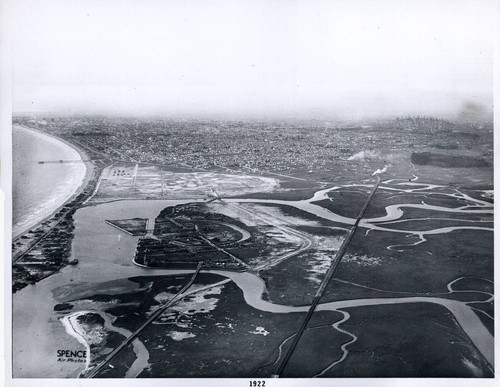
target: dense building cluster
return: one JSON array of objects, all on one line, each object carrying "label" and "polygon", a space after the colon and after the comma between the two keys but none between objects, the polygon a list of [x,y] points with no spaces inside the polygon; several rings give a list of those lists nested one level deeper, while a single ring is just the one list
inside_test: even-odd
[{"label": "dense building cluster", "polygon": [[450,144],[450,134],[454,139],[453,144],[460,150],[484,145],[483,150],[487,157],[493,157],[488,145],[489,141],[482,141],[483,136],[490,137],[492,128],[468,123],[460,124],[434,118],[415,117],[350,124],[316,120],[283,120],[257,121],[245,120],[231,121],[190,119],[186,120],[162,118],[150,119],[87,117],[16,117],[15,122],[55,134],[93,151],[95,157],[109,157],[117,161],[138,162],[165,165],[186,165],[194,168],[211,169],[224,168],[247,171],[252,169],[288,173],[324,169],[334,164],[346,164],[352,156],[361,151],[380,151],[389,152],[406,151],[421,144],[430,144],[439,148],[440,143]]},{"label": "dense building cluster", "polygon": [[[204,170],[236,174],[278,174],[283,188],[283,177],[302,180],[301,184],[360,180],[365,179],[386,163],[392,164],[391,172],[398,178],[409,172],[397,167],[408,163],[443,166],[490,166],[493,161],[493,122],[453,122],[430,117],[411,117],[350,123],[324,120],[240,120],[148,118],[85,116],[58,117],[47,115],[13,117],[13,123],[36,129],[62,138],[76,145],[86,153],[94,167],[92,176],[80,194],[52,217],[13,241],[13,268],[14,290],[51,274],[68,262],[71,240],[72,214],[94,192],[104,167],[113,164],[118,165],[122,162],[158,165],[169,171],[179,167],[186,171]],[[214,254],[212,262],[223,256],[219,250],[205,243],[204,250]],[[146,239],[151,248],[162,250],[166,242]],[[115,177],[123,176],[124,170],[117,170]],[[178,244],[182,242],[178,237],[176,248],[186,249]],[[232,262],[227,255],[221,261]]]}]

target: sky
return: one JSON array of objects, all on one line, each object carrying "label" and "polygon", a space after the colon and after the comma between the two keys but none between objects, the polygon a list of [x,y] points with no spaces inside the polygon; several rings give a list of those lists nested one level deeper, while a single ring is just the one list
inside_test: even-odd
[{"label": "sky", "polygon": [[119,1],[73,0],[11,0],[13,91],[14,112],[43,111],[58,113],[95,113],[145,115],[210,115],[339,117],[356,118],[366,116],[414,114],[457,115],[467,107],[490,112],[493,101],[493,39],[496,8],[493,0],[372,1],[268,0],[238,1],[186,0],[123,0]]}]

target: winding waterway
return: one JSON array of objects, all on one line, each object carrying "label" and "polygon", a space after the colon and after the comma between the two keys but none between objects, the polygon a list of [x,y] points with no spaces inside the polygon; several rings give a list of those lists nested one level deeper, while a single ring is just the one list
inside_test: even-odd
[{"label": "winding waterway", "polygon": [[[56,354],[57,349],[80,349],[84,343],[74,335],[69,335],[61,322],[64,315],[52,309],[61,301],[54,296],[53,290],[65,285],[73,286],[77,284],[90,288],[104,282],[136,276],[153,275],[175,275],[192,273],[194,270],[176,270],[148,269],[131,264],[138,237],[129,236],[106,224],[105,219],[154,218],[166,207],[195,201],[194,200],[125,200],[84,207],[75,213],[75,237],[72,248],[72,258],[79,258],[79,265],[66,267],[59,272],[34,285],[27,287],[14,295],[13,306],[14,376],[19,377],[77,377],[86,366],[81,364],[57,363]],[[398,297],[394,298],[374,298],[339,301],[320,304],[317,309],[321,311],[339,311],[346,316],[346,309],[371,305],[418,303],[440,304],[452,313],[464,331],[489,363],[493,364],[494,339],[470,306],[463,302],[438,297]],[[461,226],[445,227],[429,230],[413,231],[384,228],[376,223],[399,219],[403,216],[405,208],[416,208],[426,211],[493,214],[493,205],[487,202],[455,194],[446,194],[455,198],[459,196],[471,204],[455,208],[414,204],[391,205],[386,207],[387,216],[364,220],[360,226],[370,230],[405,233],[411,235],[441,234],[463,229],[494,231],[489,227]],[[255,309],[273,313],[301,313],[307,311],[307,306],[301,307],[277,304],[264,300],[265,282],[255,274],[247,272],[210,271],[232,280],[242,291],[246,303]],[[324,219],[349,225],[354,224],[354,219],[343,217],[313,203],[328,197],[328,193],[342,187],[334,187],[316,192],[313,197],[306,200],[294,201],[247,199],[224,199],[228,202],[239,203],[260,203],[286,205],[295,207]],[[126,376],[132,377],[138,375],[147,364],[148,351],[136,342],[134,349],[138,357],[132,369]],[[406,183],[399,189],[397,184],[381,188],[403,192],[414,191],[431,191],[438,186],[412,182]],[[112,321],[105,318],[108,329],[119,331],[112,327]],[[32,349],[33,340],[37,340],[37,350]],[[73,297],[78,298],[77,289]]]}]

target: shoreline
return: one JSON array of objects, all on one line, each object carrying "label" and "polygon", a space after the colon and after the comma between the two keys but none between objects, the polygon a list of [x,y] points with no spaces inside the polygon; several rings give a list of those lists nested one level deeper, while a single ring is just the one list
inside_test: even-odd
[{"label": "shoreline", "polygon": [[60,320],[64,328],[68,335],[75,338],[79,343],[83,345],[86,350],[85,368],[80,372],[79,371],[78,377],[84,372],[88,370],[90,366],[90,360],[91,349],[89,344],[83,335],[83,332],[79,330],[79,326],[77,322],[75,322],[77,326],[75,327],[73,324],[72,319],[76,320],[79,316],[91,312],[85,311],[81,311],[62,317]]},{"label": "shoreline", "polygon": [[37,129],[27,127],[15,124],[11,127],[21,130],[33,131],[34,132],[51,138],[75,150],[78,154],[85,167],[85,173],[81,183],[80,184],[69,197],[68,197],[56,208],[48,215],[38,220],[30,226],[26,226],[16,232],[12,231],[12,242],[14,242],[25,234],[41,225],[45,221],[51,218],[84,190],[90,181],[95,169],[94,165],[92,163],[90,158],[82,149],[71,143],[61,138],[44,132]]},{"label": "shoreline", "polygon": [[[110,250],[108,242],[116,243],[114,231],[104,223],[104,219],[117,219],[113,215],[121,212],[120,206],[112,203],[98,207],[88,206],[79,210],[75,216],[75,221],[78,225],[75,231],[72,256],[80,258],[77,277],[81,283],[90,282],[84,287],[89,289],[96,288],[99,284],[118,279],[140,276],[172,275],[192,273],[193,270],[183,270],[145,269],[134,263],[130,264],[130,257],[124,262],[124,251],[134,252],[136,239],[128,236],[121,241],[122,250]],[[57,300],[52,301],[53,289],[72,284],[76,272],[69,266],[62,270],[60,276],[42,281],[35,287],[28,287],[17,294],[18,315],[15,321],[20,323],[16,326],[18,343],[25,339],[24,335],[31,330],[40,329],[53,315],[53,304],[61,302]],[[213,271],[213,273],[232,279],[243,292],[243,298],[248,305],[264,311],[273,308],[270,312],[285,313],[289,311],[301,312],[300,307],[275,304],[267,300],[262,300],[262,295],[265,291],[265,282],[248,273],[236,273],[228,271]],[[422,302],[436,303],[436,300],[426,297],[397,297],[388,299],[370,298],[349,299],[341,302],[325,303],[329,305],[319,304],[318,308],[340,309],[350,307],[354,308],[367,306],[371,303],[394,303],[402,306],[407,302],[415,303]],[[130,202],[124,205],[131,217],[152,217],[162,209],[162,204],[145,200],[141,206],[130,206]],[[28,356],[31,345],[30,335],[19,349],[23,350],[23,354],[18,353],[17,364],[22,365],[26,363],[23,356]],[[40,305],[40,312],[42,317],[38,316],[32,321],[25,317],[31,310],[25,305]],[[63,348],[78,339],[71,336],[63,329],[56,331],[65,335],[56,342],[64,342]],[[44,372],[53,372],[49,377],[61,376],[48,360]],[[455,311],[466,310],[459,304],[445,300],[447,310],[451,306]],[[461,321],[470,317],[474,320],[467,325],[479,326],[478,320],[466,311],[461,317]],[[94,234],[103,237],[97,241],[86,232],[79,233],[79,230],[92,229]],[[51,335],[45,333],[46,342],[54,345],[54,335],[51,330]],[[77,287],[71,290],[77,294],[82,294],[82,289]],[[485,337],[489,343],[491,334]],[[26,371],[18,369],[19,374]],[[487,349],[485,353],[489,354],[491,350]],[[48,353],[47,360],[53,353]],[[105,260],[99,259],[105,255]]]}]

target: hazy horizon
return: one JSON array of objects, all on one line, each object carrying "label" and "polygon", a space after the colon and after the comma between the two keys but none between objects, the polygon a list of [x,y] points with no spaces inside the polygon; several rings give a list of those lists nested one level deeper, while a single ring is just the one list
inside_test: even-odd
[{"label": "hazy horizon", "polygon": [[12,3],[13,110],[17,113],[37,111],[66,114],[88,114],[128,116],[273,117],[352,119],[419,114],[461,118],[465,114],[480,117],[491,116],[493,108],[493,47],[495,7],[493,1],[420,1],[402,2],[391,0],[377,2],[361,1],[245,1],[237,2],[219,1],[165,2],[126,0],[119,5],[95,1],[21,0]]}]

